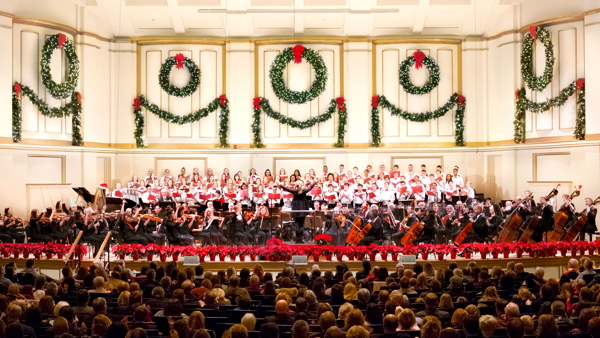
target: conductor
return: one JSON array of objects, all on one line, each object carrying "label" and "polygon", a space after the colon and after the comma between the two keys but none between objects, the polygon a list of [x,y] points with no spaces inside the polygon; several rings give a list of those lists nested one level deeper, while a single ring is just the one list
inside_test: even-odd
[{"label": "conductor", "polygon": [[[308,210],[311,197],[306,194],[310,191],[317,182],[312,182],[308,187],[304,187],[303,181],[296,181],[296,190],[290,189],[284,186],[280,188],[293,194],[291,209],[294,210]],[[296,239],[296,243],[303,243],[304,225],[305,219],[308,213],[304,212],[294,212],[290,215],[294,218],[295,225]]]}]

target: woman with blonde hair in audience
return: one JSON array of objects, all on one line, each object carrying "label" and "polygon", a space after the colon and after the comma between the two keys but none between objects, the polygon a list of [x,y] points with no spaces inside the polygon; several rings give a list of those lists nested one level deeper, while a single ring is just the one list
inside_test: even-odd
[{"label": "woman with blonde hair in audience", "polygon": [[254,314],[250,313],[246,313],[242,318],[241,321],[241,325],[243,325],[249,331],[254,331],[255,329],[256,324],[257,320]]},{"label": "woman with blonde hair in audience", "polygon": [[216,303],[220,306],[227,306],[231,305],[231,304],[230,300],[225,298],[225,292],[223,289],[219,288],[214,288],[210,291],[213,292],[214,292],[216,297],[215,298]]},{"label": "woman with blonde hair in audience", "polygon": [[414,290],[418,293],[429,290],[428,282],[427,280],[427,276],[423,273],[418,276],[417,275],[416,284]]},{"label": "woman with blonde hair in audience", "polygon": [[447,293],[443,293],[445,294],[442,294],[439,301],[438,308],[445,309],[449,309],[454,308],[452,300],[452,297]]},{"label": "woman with blonde hair in audience", "polygon": [[370,333],[366,328],[362,326],[357,325],[352,327],[346,332],[345,338],[368,338],[370,337]]},{"label": "woman with blonde hair in audience", "polygon": [[464,309],[458,308],[460,309],[456,309],[452,315],[451,322],[453,328],[457,330],[461,330],[463,329],[463,325],[464,319],[468,314],[467,313]]},{"label": "woman with blonde hair in audience", "polygon": [[344,299],[347,301],[356,301],[358,298],[358,291],[355,285],[351,283],[348,283],[344,288]]},{"label": "woman with blonde hair in audience", "polygon": [[524,315],[520,317],[520,318],[524,325],[524,330],[525,336],[531,336],[535,335],[535,324],[531,316],[527,315]]},{"label": "woman with blonde hair in audience", "polygon": [[399,326],[398,329],[404,331],[416,331],[420,330],[419,326],[417,325],[416,318],[414,313],[411,308],[401,309],[399,316],[398,314],[398,322]]},{"label": "woman with blonde hair in audience", "polygon": [[190,314],[189,318],[188,323],[190,330],[192,333],[198,331],[196,330],[205,329],[205,318],[204,314],[200,311],[195,311]]},{"label": "woman with blonde hair in audience", "polygon": [[423,269],[423,273],[428,281],[435,279],[436,275],[434,268],[431,262],[427,261],[424,265]]},{"label": "woman with blonde hair in audience", "polygon": [[520,287],[518,291],[518,296],[521,300],[523,305],[531,305],[532,301],[532,299],[535,299],[536,298],[527,287]]},{"label": "woman with blonde hair in audience", "polygon": [[354,309],[354,306],[350,303],[345,303],[341,305],[338,311],[338,319],[345,319],[348,313]]},{"label": "woman with blonde hair in audience", "polygon": [[498,322],[497,319],[490,315],[485,315],[480,317],[479,321],[480,325],[480,329],[481,333],[484,338],[488,338],[492,337],[495,331],[498,326]]},{"label": "woman with blonde hair in audience", "polygon": [[231,266],[229,266],[226,271],[226,276],[228,281],[231,277],[236,276],[237,276],[237,273],[235,267]]},{"label": "woman with blonde hair in audience", "polygon": [[477,306],[485,306],[485,304],[480,303],[482,302],[491,302],[499,300],[500,298],[498,295],[496,287],[492,286],[488,286],[485,290],[480,300],[479,301],[479,305]]},{"label": "woman with blonde hair in audience", "polygon": [[423,325],[421,329],[421,333],[420,338],[439,338],[440,333],[442,328],[441,329],[441,324],[440,320],[436,317],[430,316],[426,316],[423,321]]},{"label": "woman with blonde hair in audience", "polygon": [[473,315],[477,317],[479,320],[480,316],[480,312],[478,307],[472,304],[471,304],[466,307],[465,306],[465,311],[466,311],[468,315]]},{"label": "woman with blonde hair in audience", "polygon": [[257,276],[261,279],[264,278],[264,269],[262,265],[258,263],[254,265],[253,270],[253,274]]},{"label": "woman with blonde hair in audience", "polygon": [[365,318],[361,310],[357,309],[353,309],[345,316],[344,321],[344,326],[343,331],[348,331],[351,327],[356,326],[361,326],[366,328],[364,329],[368,329],[368,326],[366,324]]}]

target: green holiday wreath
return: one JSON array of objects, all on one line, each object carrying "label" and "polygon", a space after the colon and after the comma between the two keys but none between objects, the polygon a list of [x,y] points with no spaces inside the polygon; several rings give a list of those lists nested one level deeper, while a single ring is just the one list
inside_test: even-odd
[{"label": "green holiday wreath", "polygon": [[[273,91],[278,98],[288,103],[295,104],[301,104],[311,101],[320,95],[324,91],[328,75],[326,66],[322,58],[317,52],[312,49],[303,47],[302,45],[297,45],[292,48],[290,47],[283,50],[283,52],[276,57],[271,66],[269,74]],[[294,60],[295,63],[300,63],[303,57],[313,67],[315,74],[315,79],[309,89],[305,91],[298,92],[288,89],[283,78],[283,71],[287,66],[290,61]]]},{"label": "green holiday wreath", "polygon": [[229,102],[225,95],[221,95],[210,102],[206,108],[203,108],[189,114],[181,116],[173,114],[167,111],[162,110],[156,105],[148,102],[145,96],[142,95],[138,98],[134,99],[134,122],[136,126],[134,133],[136,141],[136,147],[141,148],[146,146],[143,139],[144,117],[141,110],[142,107],[151,112],[163,120],[167,122],[181,125],[196,122],[205,117],[219,108],[222,108],[219,117],[219,147],[224,148],[228,148],[227,137],[229,117]]},{"label": "green holiday wreath", "polygon": [[[553,75],[553,68],[555,60],[553,54],[553,45],[550,34],[547,30],[541,27],[531,26],[528,34],[525,35],[522,45],[521,62],[521,72],[524,80],[529,88],[535,91],[542,91],[552,81]],[[536,77],[532,70],[533,60],[533,48],[536,38],[539,38],[540,42],[542,42],[545,48],[545,65],[543,75],[539,77]]]},{"label": "green holiday wreath", "polygon": [[22,107],[21,96],[25,96],[29,98],[32,103],[36,106],[43,116],[55,118],[62,118],[70,115],[72,119],[72,145],[77,146],[83,145],[83,139],[81,133],[81,116],[82,112],[81,95],[78,91],[71,94],[71,101],[60,107],[51,107],[37,96],[30,87],[16,83],[13,85],[12,98],[12,134],[14,143],[20,143],[22,138],[21,132],[22,128]]},{"label": "green holiday wreath", "polygon": [[332,118],[337,109],[339,119],[337,131],[337,142],[332,146],[339,148],[344,147],[344,143],[348,114],[344,97],[339,97],[330,101],[327,111],[323,114],[317,116],[304,121],[300,121],[293,119],[273,110],[268,99],[261,97],[257,97],[253,99],[254,110],[252,126],[253,136],[253,148],[264,148],[260,134],[261,130],[260,126],[261,122],[261,111],[264,111],[267,116],[294,128],[303,129],[309,128],[319,123],[327,121]]},{"label": "green holiday wreath", "polygon": [[394,116],[414,122],[418,122],[422,123],[430,120],[439,118],[445,115],[449,111],[455,107],[457,107],[455,118],[455,146],[465,146],[464,135],[464,126],[463,122],[466,105],[466,100],[464,96],[454,93],[447,102],[447,103],[435,110],[422,113],[411,113],[396,107],[389,102],[385,96],[373,96],[371,100],[371,135],[372,137],[371,146],[378,147],[382,146],[381,139],[380,124],[379,107],[386,109]]},{"label": "green holiday wreath", "polygon": [[[439,67],[433,58],[426,56],[422,51],[418,50],[400,64],[399,71],[399,83],[407,93],[418,95],[423,95],[428,93],[436,87],[438,86],[440,79]],[[424,64],[429,72],[429,79],[422,87],[418,87],[413,84],[410,79],[410,67],[416,64],[416,69],[420,69]]]},{"label": "green holiday wreath", "polygon": [[[75,50],[75,47],[72,41],[66,38],[64,34],[60,33],[49,37],[45,42],[43,46],[40,63],[42,82],[48,90],[52,97],[58,99],[62,99],[66,98],[73,93],[78,82],[79,76],[79,60]],[[56,48],[60,49],[64,49],[68,62],[67,80],[63,84],[58,84],[52,79],[50,63],[53,52]]]},{"label": "green holiday wreath", "polygon": [[[184,55],[180,53],[172,57],[167,58],[161,67],[159,74],[159,83],[162,89],[169,95],[180,97],[185,97],[194,93],[197,89],[200,83],[200,79],[201,73],[194,61],[184,56]],[[188,84],[182,88],[177,87],[170,84],[169,78],[173,65],[180,69],[186,66],[190,74],[190,79]]]}]

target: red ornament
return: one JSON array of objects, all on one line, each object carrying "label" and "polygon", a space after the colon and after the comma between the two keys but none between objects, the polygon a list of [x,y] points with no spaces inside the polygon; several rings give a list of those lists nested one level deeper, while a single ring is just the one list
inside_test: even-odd
[{"label": "red ornament", "polygon": [[60,33],[58,35],[58,48],[63,48],[64,46],[65,41],[66,43],[67,38],[64,34]]},{"label": "red ornament", "polygon": [[422,68],[423,64],[423,62],[422,62],[426,57],[426,55],[420,50],[416,50],[418,51],[414,52],[413,57],[415,60],[415,68],[418,69]]},{"label": "red ornament", "polygon": [[77,98],[78,104],[81,104],[82,102],[82,96],[80,92],[77,92]]},{"label": "red ornament", "polygon": [[14,90],[16,94],[16,97],[19,98],[20,98],[20,94],[22,90],[22,89],[19,83],[15,83],[14,86]]},{"label": "red ornament", "polygon": [[177,53],[174,58],[177,63],[176,66],[177,69],[179,69],[183,68],[183,63],[185,59],[185,56],[181,53]]},{"label": "red ornament", "polygon": [[255,97],[253,100],[254,109],[258,110],[260,109],[261,99],[262,101],[261,97]]},{"label": "red ornament", "polygon": [[457,100],[458,105],[463,106],[465,105],[465,97],[462,95],[458,95]]},{"label": "red ornament", "polygon": [[377,108],[378,106],[379,100],[379,96],[377,95],[373,96],[372,97],[371,102],[372,102],[371,104],[373,108]]},{"label": "red ornament", "polygon": [[219,97],[221,106],[222,105],[225,105],[227,99],[226,95],[222,94],[224,95],[220,95]]},{"label": "red ornament", "polygon": [[515,92],[515,99],[517,100],[519,99],[519,95],[520,91],[518,88]]},{"label": "red ornament", "polygon": [[338,105],[338,110],[345,111],[345,107],[344,105],[345,99],[343,97],[339,97],[336,99],[337,107]]},{"label": "red ornament", "polygon": [[301,45],[295,45],[292,50],[294,57],[294,63],[298,64],[301,63],[302,59],[302,55],[304,52],[305,48]]},{"label": "red ornament", "polygon": [[134,109],[139,111],[141,102],[140,98],[135,98],[134,101]]},{"label": "red ornament", "polygon": [[537,26],[531,25],[529,28],[529,32],[530,34],[533,38],[535,44],[537,37]]}]

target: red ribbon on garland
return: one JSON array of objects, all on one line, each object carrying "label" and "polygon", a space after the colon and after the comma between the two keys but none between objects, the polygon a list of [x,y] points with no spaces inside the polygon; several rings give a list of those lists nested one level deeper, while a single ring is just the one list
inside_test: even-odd
[{"label": "red ribbon on garland", "polygon": [[379,96],[375,95],[376,96],[372,96],[371,102],[372,102],[371,104],[373,108],[377,108],[378,106],[379,100]]},{"label": "red ribbon on garland", "polygon": [[67,37],[64,34],[60,33],[58,35],[58,48],[62,48],[64,47],[64,43],[67,41]]},{"label": "red ribbon on garland", "polygon": [[294,63],[298,64],[301,63],[302,59],[302,55],[304,52],[305,48],[301,45],[297,45],[293,47],[292,52],[294,56]]},{"label": "red ribbon on garland", "polygon": [[139,111],[141,102],[140,98],[135,98],[134,101],[134,109]]},{"label": "red ribbon on garland", "polygon": [[19,98],[20,98],[20,94],[22,90],[22,89],[19,83],[15,83],[14,86],[14,90],[16,94],[16,97]]},{"label": "red ribbon on garland", "polygon": [[458,95],[457,100],[458,105],[463,106],[465,105],[465,97],[462,95]]},{"label": "red ribbon on garland", "polygon": [[520,90],[518,88],[515,92],[515,100],[518,100],[519,98],[519,94]]},{"label": "red ribbon on garland", "polygon": [[177,63],[176,66],[177,69],[179,69],[183,68],[183,63],[185,59],[185,56],[181,53],[177,53],[174,58]]},{"label": "red ribbon on garland", "polygon": [[337,107],[338,105],[338,110],[345,111],[345,107],[344,105],[345,99],[343,97],[339,97],[336,99]]},{"label": "red ribbon on garland", "polygon": [[534,44],[535,44],[537,37],[537,26],[531,25],[529,28],[529,32],[532,37],[533,37],[534,41],[533,40]]},{"label": "red ribbon on garland", "polygon": [[80,92],[77,92],[77,98],[78,104],[81,104],[82,102],[82,96]]},{"label": "red ribbon on garland", "polygon": [[222,105],[225,105],[227,99],[226,95],[222,94],[224,95],[220,95],[219,97],[221,106]]},{"label": "red ribbon on garland", "polygon": [[255,109],[257,110],[260,109],[261,97],[255,97],[253,100],[253,104]]},{"label": "red ribbon on garland", "polygon": [[581,88],[585,86],[585,80],[584,78],[580,78],[576,80],[577,94],[579,95]]},{"label": "red ribbon on garland", "polygon": [[413,57],[415,60],[415,68],[418,69],[422,68],[423,64],[423,60],[427,57],[426,56],[421,50],[417,50],[417,51],[413,53]]}]

